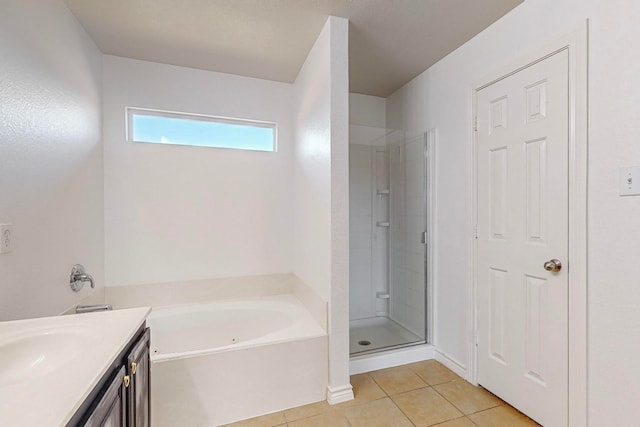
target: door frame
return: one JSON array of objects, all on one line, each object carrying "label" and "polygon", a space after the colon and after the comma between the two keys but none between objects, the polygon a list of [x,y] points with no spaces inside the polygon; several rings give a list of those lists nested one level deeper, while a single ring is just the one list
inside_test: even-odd
[{"label": "door frame", "polygon": [[437,251],[435,247],[437,239],[437,175],[437,128],[430,128],[425,135],[425,145],[426,149],[425,162],[426,180],[425,195],[426,206],[425,211],[426,215],[425,286],[425,293],[426,297],[425,306],[426,313],[425,318],[425,340],[427,344],[435,345],[437,341],[435,324],[437,305],[435,304],[436,296],[436,288],[434,285],[437,274],[435,270],[437,263]]},{"label": "door frame", "polygon": [[500,67],[472,86],[470,97],[472,103],[471,108],[470,133],[467,158],[469,174],[468,189],[468,202],[470,207],[468,217],[468,300],[467,304],[469,339],[467,379],[477,386],[477,351],[476,340],[478,335],[477,312],[477,218],[478,212],[477,189],[477,134],[475,130],[477,113],[477,95],[480,90],[561,51],[568,51],[569,101],[569,198],[568,203],[569,209],[568,294],[568,426],[587,426],[587,376],[588,372],[587,335],[588,284],[587,243],[588,127],[588,21],[585,21],[579,28]]}]

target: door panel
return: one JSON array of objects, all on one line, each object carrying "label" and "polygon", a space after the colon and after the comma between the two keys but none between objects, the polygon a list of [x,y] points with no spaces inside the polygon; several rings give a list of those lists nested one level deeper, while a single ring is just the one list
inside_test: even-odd
[{"label": "door panel", "polygon": [[126,423],[125,408],[125,386],[124,382],[125,372],[125,368],[122,366],[115,376],[104,394],[84,425],[86,427],[125,427]]},{"label": "door panel", "polygon": [[566,264],[568,253],[568,53],[564,50],[505,78],[479,91],[477,96],[478,240],[477,300],[478,332],[478,379],[480,384],[547,427],[567,425],[568,412],[568,269],[566,265],[558,272],[547,271],[542,266],[547,260],[557,259]]},{"label": "door panel", "polygon": [[150,365],[149,361],[150,329],[146,328],[143,334],[129,354],[127,358],[127,372],[131,379],[131,383],[128,389],[128,415],[130,427],[150,427],[150,406],[149,397],[150,385]]}]

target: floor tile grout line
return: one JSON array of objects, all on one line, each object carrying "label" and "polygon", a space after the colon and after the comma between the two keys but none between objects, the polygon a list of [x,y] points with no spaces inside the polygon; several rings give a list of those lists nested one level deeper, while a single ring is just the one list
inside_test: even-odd
[{"label": "floor tile grout line", "polygon": [[367,373],[368,375],[378,387],[382,390],[386,397],[390,397],[386,390],[376,381],[375,377],[369,373]]},{"label": "floor tile grout line", "polygon": [[[464,413],[463,410],[456,405],[451,401],[448,399],[433,386],[432,385],[433,390],[456,409],[465,416],[468,415]],[[451,381],[452,382],[456,380]]]},{"label": "floor tile grout line", "polygon": [[[444,424],[449,422],[458,420],[464,418],[468,418],[467,416],[463,414],[462,416],[455,418],[447,420],[430,425],[429,427],[435,427],[440,426]],[[468,421],[472,422],[475,425],[477,425],[470,420]]]},{"label": "floor tile grout line", "polygon": [[467,418],[473,425],[478,426],[480,425],[478,424],[472,419],[468,416],[465,416],[465,418]]},{"label": "floor tile grout line", "polygon": [[326,409],[308,416],[303,417],[292,420],[288,420],[285,414],[285,420],[287,423],[291,423],[311,418],[332,412],[342,412],[348,409],[359,407],[369,403],[376,402],[383,399],[388,398],[390,399],[390,396],[386,395],[375,399],[367,400],[367,401],[342,407],[336,407],[330,404]]},{"label": "floor tile grout line", "polygon": [[[425,387],[418,389],[410,390],[405,392],[399,393],[393,396],[398,396],[400,395],[409,393],[414,392],[418,390],[422,390],[426,388],[430,388],[436,392],[436,394],[440,396],[446,401],[453,406],[453,408],[459,411],[462,415],[452,419],[443,421],[437,424],[431,425],[430,427],[434,427],[440,424],[444,424],[444,423],[462,418],[466,418],[467,416],[461,409],[456,406],[451,402],[435,390],[436,389],[432,386],[427,386],[429,387]],[[393,401],[393,397],[390,397],[392,401]],[[396,403],[395,400],[394,403]]]},{"label": "floor tile grout line", "polygon": [[[412,373],[418,377],[425,385],[417,388],[400,392],[393,394],[388,393],[382,386],[382,385],[377,382],[373,376],[371,376],[374,381],[387,395],[389,397],[390,397],[394,395],[401,394],[406,392],[420,389],[432,386],[425,380],[416,373],[410,369],[409,369]],[[401,365],[397,367],[404,367],[404,365]],[[386,368],[389,369],[394,369],[392,368]]]},{"label": "floor tile grout line", "polygon": [[344,407],[339,409],[335,409],[335,411],[340,411],[345,418],[349,421],[347,417],[345,416],[343,412],[349,409],[359,407],[368,404],[380,401],[384,399],[386,399],[393,400],[388,396],[384,396],[377,399],[373,399],[368,401],[353,405],[347,406]]},{"label": "floor tile grout line", "polygon": [[[448,402],[452,405],[458,410],[466,417],[468,417],[468,415],[472,415],[477,413],[496,408],[500,406],[503,406],[503,403],[498,403],[497,405],[486,408],[467,414],[459,407],[453,402],[451,401],[436,389],[435,386],[432,386],[433,389]],[[443,383],[438,385],[447,384],[458,380],[454,380],[447,383]],[[463,382],[467,380],[461,378]],[[496,395],[491,394],[494,396]]]},{"label": "floor tile grout line", "polygon": [[412,425],[415,427],[417,427],[415,423],[411,419],[399,406],[393,399],[390,395],[388,399],[392,402],[411,424]]},{"label": "floor tile grout line", "polygon": [[[407,415],[397,404],[393,399],[391,395],[377,382],[373,375],[372,376],[370,372],[365,373],[371,378],[376,385],[382,390],[385,395],[385,397],[381,398],[381,399],[386,398],[388,398],[398,409],[413,426],[416,427],[416,425]],[[380,399],[376,399],[376,400],[380,400]]]},{"label": "floor tile grout line", "polygon": [[474,415],[478,414],[492,410],[494,410],[499,407],[505,407],[514,411],[525,417],[528,420],[532,422],[541,427],[543,427],[525,414],[520,411],[516,408],[505,402],[504,403],[497,406],[485,409],[474,413],[469,415]]}]

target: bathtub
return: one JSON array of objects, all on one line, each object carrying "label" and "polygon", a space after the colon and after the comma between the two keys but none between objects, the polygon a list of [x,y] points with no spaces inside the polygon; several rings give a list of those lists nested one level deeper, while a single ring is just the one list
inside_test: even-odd
[{"label": "bathtub", "polygon": [[154,427],[177,426],[202,426],[211,427],[325,399],[327,380],[327,333],[294,295],[281,295],[237,301],[221,301],[166,308],[154,308],[147,321],[151,329],[152,417]]}]

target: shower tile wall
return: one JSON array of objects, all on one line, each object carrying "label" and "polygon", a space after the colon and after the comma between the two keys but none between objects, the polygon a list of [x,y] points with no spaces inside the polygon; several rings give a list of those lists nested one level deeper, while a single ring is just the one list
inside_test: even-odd
[{"label": "shower tile wall", "polygon": [[389,221],[389,194],[378,194],[378,190],[389,190],[389,170],[388,151],[384,145],[385,129],[368,127],[351,127],[350,160],[350,320],[363,319],[378,316],[389,316],[388,299],[377,298],[377,292],[389,293],[388,227],[378,227],[375,223]]},{"label": "shower tile wall", "polygon": [[350,300],[350,320],[375,316],[375,312],[371,295],[373,294],[372,281],[372,190],[373,185],[372,178],[373,155],[370,147],[351,144],[350,149]]},{"label": "shower tile wall", "polygon": [[[373,147],[373,180],[374,184],[373,193],[373,209],[374,215],[373,224],[372,272],[373,278],[375,316],[389,316],[389,227],[379,225],[379,223],[389,223],[390,218],[389,199],[389,150],[385,147]],[[382,294],[380,297],[376,296],[378,292]]]}]

